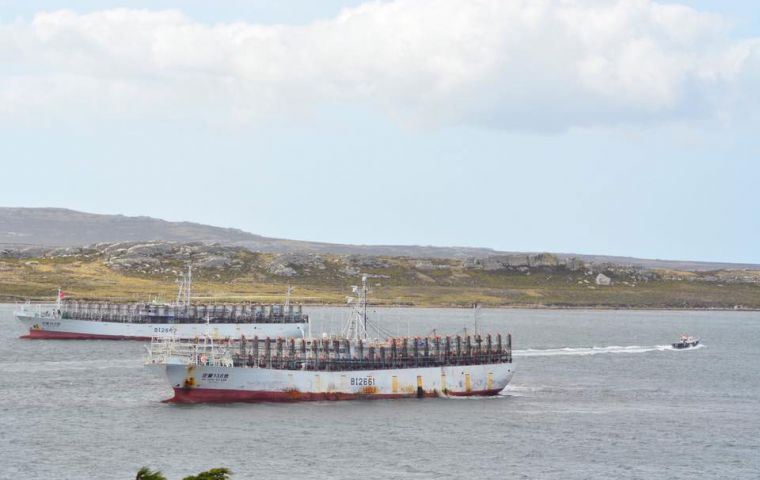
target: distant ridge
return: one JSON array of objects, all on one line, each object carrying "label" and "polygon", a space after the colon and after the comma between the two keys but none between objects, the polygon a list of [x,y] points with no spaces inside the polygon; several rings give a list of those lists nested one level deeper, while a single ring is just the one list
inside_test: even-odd
[{"label": "distant ridge", "polygon": [[145,216],[135,216],[95,214],[60,208],[16,208],[0,207],[0,243],[54,246],[78,246],[86,244],[103,242],[159,240],[185,242],[190,241],[213,242],[227,242],[253,241],[264,238],[236,229],[215,227],[189,222],[172,222]]},{"label": "distant ridge", "polygon": [[[421,258],[446,258],[485,257],[539,252],[504,252],[486,248],[388,245],[358,245],[311,242],[265,237],[233,228],[216,227],[192,222],[172,222],[145,216],[135,216],[95,214],[60,208],[24,208],[0,207],[0,244],[22,246],[79,246],[104,242],[137,241],[213,242],[244,247],[254,251],[277,253],[324,253],[375,256],[403,256]],[[723,269],[760,269],[760,265],[686,261],[640,259],[628,257],[560,253],[555,255],[562,258],[576,257],[590,263],[608,263],[655,268],[701,271]]]}]

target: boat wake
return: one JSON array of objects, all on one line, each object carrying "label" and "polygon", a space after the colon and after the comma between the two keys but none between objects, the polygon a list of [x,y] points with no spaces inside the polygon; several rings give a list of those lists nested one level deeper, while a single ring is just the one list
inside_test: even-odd
[{"label": "boat wake", "polygon": [[626,354],[643,353],[659,351],[686,351],[695,350],[705,346],[701,344],[698,346],[686,349],[675,349],[670,345],[662,345],[644,346],[634,345],[630,346],[582,347],[570,347],[550,349],[533,349],[513,350],[513,357],[532,357],[555,356],[585,356],[603,354]]}]

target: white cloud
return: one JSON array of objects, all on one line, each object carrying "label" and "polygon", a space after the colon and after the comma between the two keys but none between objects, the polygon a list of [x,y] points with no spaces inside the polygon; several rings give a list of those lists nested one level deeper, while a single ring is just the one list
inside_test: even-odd
[{"label": "white cloud", "polygon": [[598,0],[400,0],[392,2],[372,2],[344,11],[334,18],[305,25],[202,24],[175,11],[110,10],[86,14],[63,11],[39,13],[31,21],[0,25],[0,117],[16,121],[80,117],[149,116],[245,121],[304,111],[316,105],[342,102],[366,104],[387,111],[403,122],[424,125],[468,124],[510,129],[554,131],[573,127],[732,115],[758,102],[753,86],[760,78],[760,39],[730,40],[724,20],[683,6],[658,4],[645,0],[602,1]]}]

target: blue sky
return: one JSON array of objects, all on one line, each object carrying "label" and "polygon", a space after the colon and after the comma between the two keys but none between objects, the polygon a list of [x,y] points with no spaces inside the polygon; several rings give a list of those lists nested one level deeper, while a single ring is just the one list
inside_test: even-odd
[{"label": "blue sky", "polygon": [[57,2],[1,2],[0,13],[0,157],[4,180],[0,204],[11,206],[58,206],[94,212],[142,215],[235,227],[269,236],[344,243],[462,245],[512,250],[571,252],[661,258],[760,263],[758,118],[760,67],[760,12],[749,2],[698,1],[674,3],[576,1],[572,2],[458,2],[451,0],[422,0],[414,2],[231,1],[210,9],[207,2],[130,2],[128,11],[108,2],[68,2],[63,6]]}]

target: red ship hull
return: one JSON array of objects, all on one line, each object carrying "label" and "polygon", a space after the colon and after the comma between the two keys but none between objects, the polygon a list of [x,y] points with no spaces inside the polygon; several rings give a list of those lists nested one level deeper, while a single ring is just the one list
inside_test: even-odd
[{"label": "red ship hull", "polygon": [[[361,394],[334,392],[313,393],[294,391],[270,391],[224,390],[197,388],[174,388],[174,397],[163,401],[167,403],[178,403],[182,404],[203,403],[268,402],[322,401],[355,400],[382,399],[418,398],[417,393],[380,394]],[[499,394],[499,389],[464,392],[450,392],[445,395],[429,392],[425,392],[422,396],[430,398],[450,396],[462,397],[475,396],[494,396]]]}]

